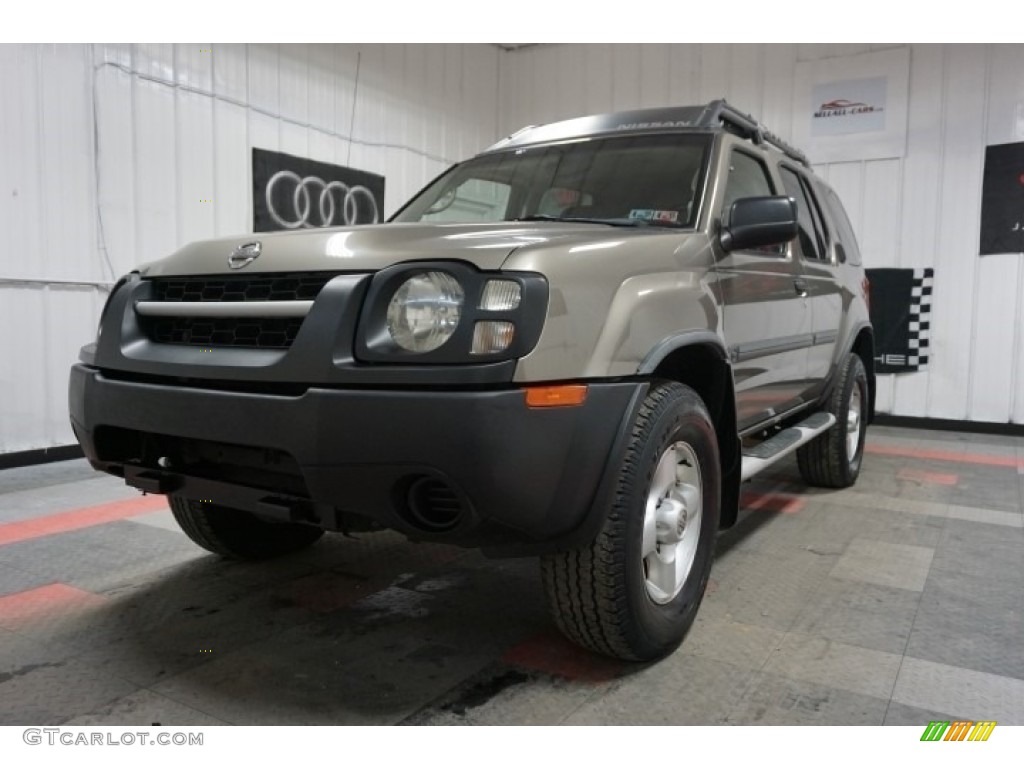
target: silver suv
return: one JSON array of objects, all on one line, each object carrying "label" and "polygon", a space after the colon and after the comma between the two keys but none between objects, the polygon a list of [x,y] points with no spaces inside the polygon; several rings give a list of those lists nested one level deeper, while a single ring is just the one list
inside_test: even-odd
[{"label": "silver suv", "polygon": [[103,310],[97,342],[84,347],[70,377],[70,410],[74,429],[92,465],[150,493],[166,494],[183,531],[204,548],[230,558],[263,558],[307,547],[327,531],[399,530],[412,539],[452,542],[499,556],[538,555],[554,619],[569,638],[600,653],[637,661],[660,657],[677,647],[694,619],[708,580],[716,531],[737,521],[741,482],[795,450],[801,474],[811,484],[842,488],[856,482],[874,399],[873,340],[859,251],[840,201],[801,154],[722,101],[705,106],[655,109],[586,117],[522,130],[438,177],[384,225],[254,235],[194,243],[121,279]]}]

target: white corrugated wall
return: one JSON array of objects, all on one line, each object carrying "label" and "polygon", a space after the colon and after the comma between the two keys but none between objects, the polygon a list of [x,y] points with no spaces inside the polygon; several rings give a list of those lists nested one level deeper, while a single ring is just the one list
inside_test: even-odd
[{"label": "white corrugated wall", "polygon": [[[926,372],[879,376],[879,410],[897,415],[1024,424],[1024,255],[978,256],[982,169],[986,145],[1024,140],[1024,45],[912,45],[907,153],[903,159],[830,164],[817,168],[837,190],[848,209],[869,267],[935,267],[930,363]],[[843,45],[686,45],[563,45],[528,48],[507,53],[501,59],[499,127],[506,134],[524,125],[596,112],[671,104],[703,103],[721,97],[758,116],[782,138],[789,138],[793,122],[793,83],[796,63],[897,46]]]},{"label": "white corrugated wall", "polygon": [[[251,147],[256,146],[358,167],[386,175],[388,212],[443,168],[525,124],[614,109],[701,102],[725,96],[787,138],[792,125],[792,81],[796,62],[864,52],[872,45],[545,45],[505,52],[488,45],[288,46],[196,45],[0,45],[0,229],[8,244],[0,253],[0,453],[69,443],[65,378],[79,346],[91,338],[108,283],[140,262],[158,257],[193,239],[251,230]],[[880,377],[879,407],[895,414],[1024,424],[1024,266],[1021,255],[977,257],[981,175],[985,144],[1024,141],[1024,46],[912,45],[908,152],[904,159],[835,164],[819,168],[846,201],[869,266],[933,266],[936,270],[929,369],[923,373]]]},{"label": "white corrugated wall", "polygon": [[160,257],[193,239],[251,231],[251,147],[262,147],[385,174],[388,213],[446,166],[490,144],[497,135],[499,49],[489,45],[4,45],[0,46],[0,230],[7,245],[0,250],[0,453],[72,443],[66,404],[67,372],[81,345],[91,339],[108,284],[140,262]]}]

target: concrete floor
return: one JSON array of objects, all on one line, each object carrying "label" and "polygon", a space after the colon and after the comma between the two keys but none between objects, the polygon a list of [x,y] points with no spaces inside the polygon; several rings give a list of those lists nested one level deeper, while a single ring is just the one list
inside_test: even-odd
[{"label": "concrete floor", "polygon": [[327,537],[305,553],[264,564],[233,564],[203,552],[178,531],[160,497],[144,497],[77,461],[0,472],[0,724],[154,725],[265,724],[927,724],[928,720],[983,719],[1024,726],[1024,439],[873,427],[860,482],[841,492],[803,489],[792,461],[749,485],[740,523],[720,536],[712,580],[695,626],[678,652],[656,665],[624,665],[591,655],[560,639],[547,617],[535,561],[487,561],[476,553],[438,545],[412,545],[394,533]]}]

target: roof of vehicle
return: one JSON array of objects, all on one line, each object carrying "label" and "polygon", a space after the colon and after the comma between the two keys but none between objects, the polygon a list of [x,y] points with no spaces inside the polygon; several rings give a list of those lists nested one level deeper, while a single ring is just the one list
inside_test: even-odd
[{"label": "roof of vehicle", "polygon": [[702,106],[683,106],[641,109],[579,117],[538,126],[528,126],[489,147],[485,152],[499,151],[522,146],[550,143],[572,139],[620,133],[652,133],[690,131],[725,131],[736,134],[757,144],[767,144],[782,152],[792,159],[806,166],[810,165],[805,155],[773,134],[753,117],[736,109],[722,99]]}]

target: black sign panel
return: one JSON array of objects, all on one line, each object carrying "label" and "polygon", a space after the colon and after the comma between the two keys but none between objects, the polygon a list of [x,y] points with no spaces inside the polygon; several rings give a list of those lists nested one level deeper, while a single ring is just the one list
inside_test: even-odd
[{"label": "black sign panel", "polygon": [[254,232],[377,223],[383,221],[385,180],[383,176],[364,171],[311,160],[283,153],[253,148],[253,190]]},{"label": "black sign panel", "polygon": [[1024,252],[1024,142],[987,146],[985,160],[982,195],[980,246],[980,255]]},{"label": "black sign panel", "polygon": [[875,369],[877,373],[901,373],[921,370],[928,362],[933,269],[906,269],[882,268],[866,270],[870,285],[870,316],[875,338]]}]

